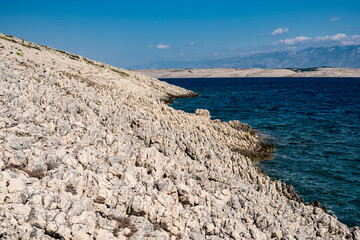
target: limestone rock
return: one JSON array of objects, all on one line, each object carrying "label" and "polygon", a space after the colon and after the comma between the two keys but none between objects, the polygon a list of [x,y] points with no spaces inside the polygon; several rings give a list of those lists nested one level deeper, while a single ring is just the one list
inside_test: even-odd
[{"label": "limestone rock", "polygon": [[[273,147],[259,140],[251,127],[238,121],[222,122],[218,120],[212,120],[208,109],[199,109],[193,114],[177,111],[165,104],[175,97],[191,97],[195,93],[135,72],[117,68],[76,55],[46,47],[0,33],[0,97],[0,238],[11,239],[212,239],[359,239],[359,228],[349,228],[327,212],[320,204],[305,205],[298,197],[294,188],[268,177],[254,166],[251,159],[269,157]],[[20,50],[23,56],[9,53]]]}]

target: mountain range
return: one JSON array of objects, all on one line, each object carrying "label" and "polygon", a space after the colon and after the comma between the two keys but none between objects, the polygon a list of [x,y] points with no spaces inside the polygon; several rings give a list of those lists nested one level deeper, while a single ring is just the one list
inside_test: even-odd
[{"label": "mountain range", "polygon": [[262,52],[241,57],[235,57],[213,60],[185,61],[174,61],[160,62],[141,65],[131,67],[131,69],[151,69],[174,68],[261,68],[265,69],[284,68],[299,68],[322,67],[355,68],[360,68],[360,45],[353,45],[351,46],[314,47],[296,51],[292,50],[267,52]]}]

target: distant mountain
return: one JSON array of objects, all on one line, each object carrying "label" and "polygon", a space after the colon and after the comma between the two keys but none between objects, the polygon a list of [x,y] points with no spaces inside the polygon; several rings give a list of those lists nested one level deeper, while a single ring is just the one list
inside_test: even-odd
[{"label": "distant mountain", "polygon": [[296,51],[279,51],[258,53],[242,57],[236,57],[214,60],[186,61],[174,61],[146,64],[132,67],[132,69],[175,68],[261,68],[265,69],[282,68],[304,68],[325,66],[330,67],[355,68],[360,68],[360,45],[356,45],[354,46],[314,47]]}]

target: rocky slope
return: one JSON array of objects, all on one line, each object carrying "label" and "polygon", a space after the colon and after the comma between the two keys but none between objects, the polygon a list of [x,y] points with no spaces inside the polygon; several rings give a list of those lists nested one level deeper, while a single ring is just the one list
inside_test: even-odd
[{"label": "rocky slope", "polygon": [[235,120],[227,123],[211,119],[208,110],[197,110],[196,115],[174,110],[163,102],[175,97],[191,97],[194,93],[137,73],[116,68],[75,55],[35,44],[9,36],[0,34],[0,239],[244,239],[360,239],[360,229],[356,227],[350,229],[328,213],[317,202],[307,205],[300,200],[292,187],[270,178],[253,165],[251,159],[267,158],[272,147],[255,138],[252,128]]},{"label": "rocky slope", "polygon": [[245,69],[223,68],[217,68],[209,69],[203,68],[205,69],[156,69],[136,70],[137,72],[145,74],[152,77],[159,78],[209,78],[242,77],[360,77],[360,69],[346,68],[319,68],[297,69],[267,69],[253,68]]}]

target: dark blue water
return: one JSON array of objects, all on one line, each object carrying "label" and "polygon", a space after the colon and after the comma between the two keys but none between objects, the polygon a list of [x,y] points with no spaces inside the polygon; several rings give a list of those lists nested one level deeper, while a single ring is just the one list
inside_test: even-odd
[{"label": "dark blue water", "polygon": [[192,90],[200,94],[200,98],[178,99],[170,106],[189,112],[193,112],[198,108],[205,108],[209,110],[213,119],[219,119],[226,121],[237,119],[254,127],[266,141],[274,144],[276,148],[275,159],[261,162],[260,166],[270,176],[283,181],[294,186],[298,194],[308,202],[318,200],[341,220],[349,226],[360,225],[360,78],[270,78],[219,78],[215,79],[163,79],[170,83]]}]

